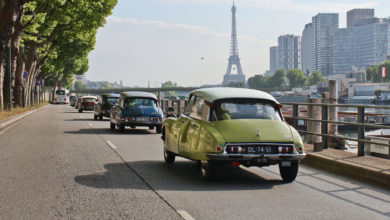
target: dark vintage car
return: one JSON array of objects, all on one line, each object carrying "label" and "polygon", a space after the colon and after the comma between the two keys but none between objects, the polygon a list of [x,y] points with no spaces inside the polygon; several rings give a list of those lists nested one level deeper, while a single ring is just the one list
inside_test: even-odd
[{"label": "dark vintage car", "polygon": [[92,111],[94,110],[94,106],[96,103],[97,97],[93,96],[83,96],[78,103],[78,109],[79,113],[82,113],[84,111]]},{"label": "dark vintage car", "polygon": [[103,94],[98,97],[98,102],[95,104],[94,109],[94,119],[97,120],[97,119],[102,120],[104,116],[105,117],[110,117],[110,110],[112,107],[113,106],[118,104],[119,97],[120,95],[118,94],[111,93],[107,94]]},{"label": "dark vintage car", "polygon": [[148,127],[152,129],[156,128],[156,133],[161,133],[161,128],[163,117],[163,113],[160,107],[159,107],[157,98],[154,94],[145,92],[124,92],[120,94],[118,105],[111,108],[110,121],[110,128],[113,129],[119,127],[120,132],[124,132],[126,126],[133,128],[135,128],[139,126]]}]

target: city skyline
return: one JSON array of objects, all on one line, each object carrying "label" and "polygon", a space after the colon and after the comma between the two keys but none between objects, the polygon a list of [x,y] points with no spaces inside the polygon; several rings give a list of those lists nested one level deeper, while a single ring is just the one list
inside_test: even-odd
[{"label": "city skyline", "polygon": [[[117,7],[104,28],[99,30],[95,49],[90,56],[90,68],[86,75],[88,79],[98,81],[103,80],[118,81],[122,79],[125,85],[134,86],[147,86],[148,80],[153,85],[169,80],[174,81],[183,86],[207,84],[219,84],[228,63],[226,55],[229,51],[230,39],[230,8],[233,1],[203,1],[157,0],[144,3],[120,0]],[[365,7],[375,8],[377,17],[387,17],[384,10],[389,7],[382,1],[369,2],[347,1],[340,3],[329,1],[298,1],[283,0],[270,4],[263,8],[256,1],[236,1],[238,30],[238,39],[240,46],[240,56],[244,72],[248,78],[254,75],[262,74],[269,69],[269,47],[276,45],[278,36],[288,34],[301,35],[305,25],[320,11],[340,13],[340,27],[346,27],[346,12],[354,8]],[[282,23],[287,19],[293,21],[287,25]],[[276,4],[285,5],[278,9]],[[287,10],[294,13],[285,13]],[[309,11],[309,6],[314,9]],[[121,48],[115,52],[115,48]]]}]

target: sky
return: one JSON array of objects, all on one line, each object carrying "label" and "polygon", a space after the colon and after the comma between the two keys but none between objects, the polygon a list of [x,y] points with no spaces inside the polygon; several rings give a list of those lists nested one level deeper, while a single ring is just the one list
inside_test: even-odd
[{"label": "sky", "polygon": [[[162,83],[169,80],[175,82],[180,86],[198,86],[206,84],[220,84],[227,69],[230,48],[231,22],[231,12],[232,0],[119,0],[118,4],[104,26],[98,30],[95,48],[89,55],[89,68],[85,78],[92,81],[123,81],[125,86],[160,87]],[[277,38],[281,35],[290,34],[301,35],[305,24],[310,23],[312,17],[319,13],[339,13],[340,27],[346,27],[346,12],[351,9],[358,8],[374,8],[376,17],[390,17],[390,5],[387,0],[374,0],[370,1],[356,0],[235,0],[236,10],[239,54],[243,71],[247,79],[252,76],[263,73],[269,69],[269,47],[277,45]]]}]

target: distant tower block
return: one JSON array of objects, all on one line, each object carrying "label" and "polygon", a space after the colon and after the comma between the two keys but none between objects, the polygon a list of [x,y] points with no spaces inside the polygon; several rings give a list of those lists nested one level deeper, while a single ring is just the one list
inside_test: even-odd
[{"label": "distant tower block", "polygon": [[[222,84],[225,85],[229,84],[231,82],[238,82],[242,81],[244,82],[246,81],[245,76],[243,73],[240,61],[238,50],[237,36],[236,23],[236,8],[233,1],[233,5],[231,10],[232,12],[232,26],[231,41],[231,45],[229,61],[227,70],[225,76],[224,74],[224,79]],[[233,70],[235,65],[237,72],[237,74],[231,74],[232,70],[232,68]]]}]

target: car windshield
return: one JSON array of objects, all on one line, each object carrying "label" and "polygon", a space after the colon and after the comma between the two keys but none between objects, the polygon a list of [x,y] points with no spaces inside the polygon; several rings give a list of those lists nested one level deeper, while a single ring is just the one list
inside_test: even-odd
[{"label": "car windshield", "polygon": [[65,91],[63,90],[57,90],[56,93],[56,95],[65,95]]},{"label": "car windshield", "polygon": [[256,119],[277,120],[281,120],[279,112],[273,105],[257,100],[245,100],[243,101],[225,101],[217,103],[214,107],[215,112],[215,116],[217,120],[222,120],[243,119]]},{"label": "car windshield", "polygon": [[126,98],[124,105],[125,107],[132,106],[146,106],[157,107],[156,101],[154,99],[146,98]]},{"label": "car windshield", "polygon": [[105,97],[104,103],[109,103],[110,105],[114,105],[118,103],[118,99],[120,98],[117,97],[107,97],[106,99]]},{"label": "car windshield", "polygon": [[85,98],[84,97],[83,102],[94,102],[97,101],[93,98]]}]

